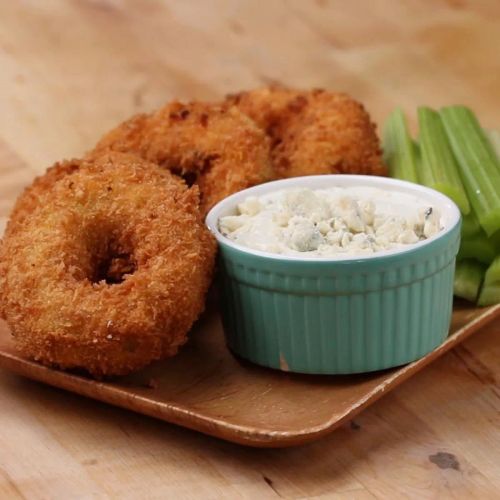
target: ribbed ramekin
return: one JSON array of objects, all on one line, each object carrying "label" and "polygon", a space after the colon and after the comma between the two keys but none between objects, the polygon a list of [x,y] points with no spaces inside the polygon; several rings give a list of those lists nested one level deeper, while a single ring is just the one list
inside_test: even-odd
[{"label": "ribbed ramekin", "polygon": [[[342,374],[368,372],[401,365],[420,358],[441,344],[447,336],[451,320],[455,259],[460,241],[460,213],[455,204],[447,197],[433,190],[407,182],[372,176],[330,175],[304,177],[275,181],[236,193],[217,204],[207,216],[207,225],[218,240],[222,288],[221,304],[223,324],[228,346],[235,354],[258,364],[286,371],[321,374]],[[294,187],[325,188],[335,186],[369,186],[411,193],[439,208],[446,227],[435,236],[404,249],[381,252],[369,256],[305,259],[262,252],[241,246],[225,237],[218,231],[218,220],[222,216],[236,213],[236,205],[248,197]]]}]

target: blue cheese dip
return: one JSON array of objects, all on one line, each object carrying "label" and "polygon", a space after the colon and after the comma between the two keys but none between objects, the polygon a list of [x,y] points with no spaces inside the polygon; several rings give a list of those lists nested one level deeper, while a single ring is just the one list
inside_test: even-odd
[{"label": "blue cheese dip", "polygon": [[219,230],[226,237],[239,244],[256,250],[284,255],[306,257],[333,257],[343,255],[365,255],[387,250],[403,248],[431,237],[443,229],[439,210],[424,200],[405,192],[358,186],[354,187],[336,187],[315,190],[300,188],[276,191],[257,197],[249,197],[239,204],[235,215],[222,216],[219,220]]}]

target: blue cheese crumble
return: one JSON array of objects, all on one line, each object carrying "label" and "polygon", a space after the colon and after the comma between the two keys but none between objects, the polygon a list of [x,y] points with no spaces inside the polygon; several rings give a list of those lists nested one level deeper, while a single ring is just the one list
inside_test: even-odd
[{"label": "blue cheese crumble", "polygon": [[249,197],[239,204],[235,215],[224,216],[219,219],[219,229],[223,235],[241,245],[260,251],[286,255],[306,257],[334,257],[340,254],[361,255],[405,247],[431,237],[443,229],[438,208],[411,194],[397,191],[390,191],[369,187],[333,188],[314,190],[306,188],[283,190],[256,197]]}]

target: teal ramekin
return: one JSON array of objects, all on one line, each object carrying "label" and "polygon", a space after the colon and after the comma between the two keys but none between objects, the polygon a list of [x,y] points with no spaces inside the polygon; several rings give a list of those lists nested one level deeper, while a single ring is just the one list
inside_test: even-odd
[{"label": "teal ramekin", "polygon": [[[406,364],[427,354],[441,344],[447,336],[451,320],[455,261],[460,241],[460,211],[450,199],[436,191],[411,183],[383,177],[343,175],[325,175],[304,177],[275,181],[236,193],[217,204],[207,216],[207,225],[218,241],[222,289],[221,303],[223,324],[228,346],[233,353],[257,364],[285,371],[315,374],[344,374],[368,372]],[[445,228],[433,237],[404,249],[381,252],[367,256],[332,259],[305,259],[262,252],[241,246],[225,237],[218,231],[218,220],[222,216],[236,213],[236,205],[249,196],[259,196],[270,192],[294,187],[325,188],[335,186],[369,186],[412,193],[440,209]]]}]

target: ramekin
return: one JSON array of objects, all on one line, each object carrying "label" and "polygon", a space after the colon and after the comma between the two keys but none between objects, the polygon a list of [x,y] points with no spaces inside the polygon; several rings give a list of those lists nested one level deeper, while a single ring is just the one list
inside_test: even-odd
[{"label": "ramekin", "polygon": [[[441,344],[447,336],[451,320],[455,261],[459,246],[461,217],[457,206],[447,197],[434,190],[411,183],[382,177],[350,175],[321,175],[274,181],[241,191],[219,202],[209,213],[206,220],[207,225],[218,241],[222,288],[221,303],[223,324],[228,346],[237,355],[260,365],[286,371],[315,374],[345,374],[375,371],[408,363],[425,355]],[[219,217],[236,213],[236,206],[249,196],[257,196],[283,189],[302,187],[317,189],[334,186],[369,186],[411,193],[439,208],[445,223],[444,229],[433,237],[402,249],[380,252],[366,256],[307,259],[262,252],[242,246],[222,235],[218,228]]]}]

